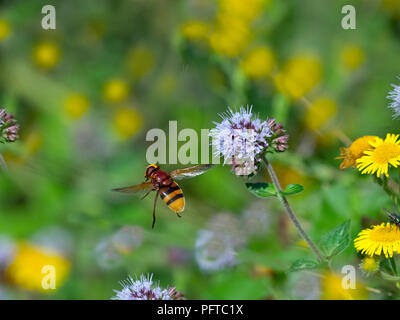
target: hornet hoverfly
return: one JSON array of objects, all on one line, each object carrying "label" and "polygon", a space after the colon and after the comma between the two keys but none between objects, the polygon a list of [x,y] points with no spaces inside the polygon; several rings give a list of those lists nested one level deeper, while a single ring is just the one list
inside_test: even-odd
[{"label": "hornet hoverfly", "polygon": [[112,191],[135,194],[139,194],[143,192],[146,192],[142,199],[149,195],[151,191],[156,191],[156,196],[154,201],[153,214],[153,219],[152,228],[154,228],[156,218],[155,214],[157,201],[159,195],[165,204],[180,217],[179,213],[183,212],[185,207],[185,199],[182,190],[174,180],[179,180],[187,178],[191,178],[202,174],[215,166],[211,164],[202,164],[190,167],[175,170],[169,173],[159,168],[161,167],[155,164],[151,164],[146,167],[145,178],[145,182],[140,184],[126,187],[113,189]]}]

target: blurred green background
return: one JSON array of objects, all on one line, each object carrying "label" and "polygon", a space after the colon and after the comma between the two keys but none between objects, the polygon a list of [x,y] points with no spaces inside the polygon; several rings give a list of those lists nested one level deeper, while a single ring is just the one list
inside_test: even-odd
[{"label": "blurred green background", "polygon": [[[400,2],[396,0],[355,0],[351,1],[289,0],[182,0],[160,1],[153,0],[51,1],[56,9],[56,30],[43,30],[41,8],[50,1],[0,1],[0,105],[13,113],[20,125],[20,140],[0,146],[0,150],[9,168],[0,174],[0,298],[9,299],[109,299],[127,276],[151,273],[161,286],[174,286],[189,299],[295,299],[336,297],[335,285],[310,274],[286,273],[294,259],[312,257],[275,199],[259,200],[245,190],[244,179],[235,177],[227,166],[220,166],[200,177],[180,183],[186,198],[186,210],[180,220],[159,200],[156,227],[151,230],[153,195],[144,200],[109,192],[112,188],[141,183],[146,165],[147,131],[153,128],[168,130],[168,121],[178,120],[178,130],[210,128],[226,108],[253,105],[253,111],[263,117],[272,116],[283,122],[290,135],[289,151],[274,157],[273,162],[283,185],[301,182],[306,190],[290,200],[305,228],[316,242],[329,230],[351,218],[352,240],[362,228],[385,219],[381,212],[382,207],[390,204],[389,198],[366,177],[351,169],[339,170],[339,149],[359,136],[397,133],[398,123],[392,120],[386,96],[399,73],[398,60],[400,49]],[[203,266],[196,243],[201,235],[201,230],[225,233],[239,242],[230,245],[235,249],[230,266],[222,264],[212,271]],[[41,291],[37,284],[42,261],[53,261],[60,269],[56,290]],[[358,268],[360,258],[351,244],[331,267],[339,273],[343,265],[350,264]],[[362,298],[387,299],[385,283],[366,277],[357,269],[358,281],[383,290],[369,293]],[[355,5],[357,30],[343,30],[341,8],[346,4]],[[185,166],[178,164],[162,166],[166,171]],[[266,173],[262,171],[253,181],[265,181]],[[49,247],[58,253],[49,260]],[[216,245],[211,252],[224,249]]]}]

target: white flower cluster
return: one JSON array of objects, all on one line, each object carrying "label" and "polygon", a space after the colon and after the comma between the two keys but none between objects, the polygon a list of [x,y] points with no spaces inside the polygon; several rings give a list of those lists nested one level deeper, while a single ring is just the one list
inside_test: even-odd
[{"label": "white flower cluster", "polygon": [[141,275],[139,279],[134,280],[130,275],[128,279],[120,282],[121,286],[123,287],[121,291],[115,290],[116,296],[112,297],[113,300],[173,300],[172,294],[176,291],[173,289],[161,289],[158,284],[154,283],[152,279],[152,275],[146,275],[148,276]]},{"label": "white flower cluster", "polygon": [[215,157],[224,157],[224,164],[231,164],[233,169],[237,175],[248,175],[255,173],[257,163],[261,161],[259,156],[268,148],[268,138],[272,137],[273,132],[266,121],[262,121],[256,117],[253,120],[252,107],[245,108],[241,107],[239,112],[235,112],[228,108],[227,114],[221,114],[222,119],[222,123],[214,122],[216,127],[210,130],[209,136],[212,138],[213,153]]}]

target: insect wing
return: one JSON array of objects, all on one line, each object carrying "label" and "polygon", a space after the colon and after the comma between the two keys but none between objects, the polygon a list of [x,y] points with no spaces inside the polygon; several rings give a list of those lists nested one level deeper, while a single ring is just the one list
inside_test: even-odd
[{"label": "insect wing", "polygon": [[194,166],[180,169],[179,169],[172,171],[170,174],[173,179],[181,180],[182,179],[195,177],[204,173],[215,166],[216,165],[210,164],[202,164]]},{"label": "insect wing", "polygon": [[120,188],[112,189],[112,191],[120,192],[125,193],[141,195],[143,193],[147,191],[149,191],[153,188],[153,184],[150,182],[143,182],[143,183],[136,185]]}]

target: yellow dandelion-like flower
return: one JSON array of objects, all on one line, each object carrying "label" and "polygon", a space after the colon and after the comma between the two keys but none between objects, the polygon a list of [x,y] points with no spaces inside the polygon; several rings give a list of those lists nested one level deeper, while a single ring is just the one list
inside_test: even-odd
[{"label": "yellow dandelion-like flower", "polygon": [[373,273],[379,270],[379,261],[374,257],[366,256],[362,261],[360,264],[360,267],[362,271],[368,275]]},{"label": "yellow dandelion-like flower", "polygon": [[361,254],[365,254],[369,256],[377,255],[379,256],[383,253],[386,258],[393,257],[393,253],[400,253],[400,229],[395,225],[391,224],[388,222],[380,225],[373,226],[370,228],[363,230],[358,234],[358,238],[354,239],[354,245],[357,251],[361,251]]},{"label": "yellow dandelion-like flower", "polygon": [[14,259],[6,270],[6,278],[11,282],[27,290],[43,292],[49,292],[43,287],[43,282],[47,272],[43,272],[45,266],[53,266],[56,273],[56,288],[58,288],[65,280],[70,270],[70,262],[58,253],[30,243],[20,243],[19,246],[18,251]]},{"label": "yellow dandelion-like flower", "polygon": [[313,101],[310,107],[307,111],[305,117],[305,126],[311,130],[317,130],[336,114],[337,110],[337,106],[335,102],[331,98],[325,97],[321,97]]},{"label": "yellow dandelion-like flower", "polygon": [[240,66],[244,73],[246,75],[250,78],[257,79],[270,76],[274,69],[276,65],[275,54],[270,48],[266,47],[258,47],[249,51],[245,56],[240,65]]},{"label": "yellow dandelion-like flower", "polygon": [[330,272],[326,272],[323,276],[322,283],[322,300],[363,300],[368,298],[368,292],[364,286],[357,282],[354,289],[349,288],[347,290],[343,285],[343,275],[341,276]]},{"label": "yellow dandelion-like flower", "polygon": [[350,166],[355,167],[356,163],[356,160],[360,158],[364,155],[364,151],[372,149],[372,147],[369,142],[374,140],[379,137],[373,136],[364,136],[357,139],[347,148],[340,148],[341,155],[335,159],[344,159],[340,165],[340,169],[344,169],[350,167]]},{"label": "yellow dandelion-like flower", "polygon": [[116,103],[124,101],[128,96],[129,94],[129,87],[127,83],[123,80],[121,79],[114,79],[107,81],[103,88],[103,96],[105,100],[112,103]]},{"label": "yellow dandelion-like flower", "polygon": [[129,51],[127,58],[127,67],[134,79],[139,79],[143,77],[149,73],[154,67],[155,63],[155,59],[154,52],[147,46],[143,44],[140,44]]},{"label": "yellow dandelion-like flower", "polygon": [[1,41],[7,37],[10,33],[11,29],[10,25],[7,20],[3,19],[0,19],[0,41]]},{"label": "yellow dandelion-like flower", "polygon": [[341,60],[346,69],[350,70],[354,70],[358,68],[364,61],[365,59],[365,55],[364,51],[361,47],[354,45],[346,45],[341,52]]},{"label": "yellow dandelion-like flower", "polygon": [[181,33],[183,37],[189,40],[195,41],[198,40],[205,40],[210,30],[210,26],[206,23],[202,21],[194,20],[193,21],[189,21],[185,23],[181,26]]},{"label": "yellow dandelion-like flower", "polygon": [[61,56],[61,52],[59,46],[54,43],[49,42],[45,41],[37,44],[33,50],[33,60],[36,65],[41,68],[47,70],[53,69],[59,61]]},{"label": "yellow dandelion-like flower", "polygon": [[317,58],[305,55],[301,55],[292,58],[286,63],[281,71],[275,76],[275,84],[278,90],[285,95],[294,99],[298,99],[302,97],[314,88],[319,82],[322,76],[322,67],[320,62]]},{"label": "yellow dandelion-like flower", "polygon": [[396,167],[400,164],[400,141],[398,141],[399,135],[391,134],[387,134],[385,140],[377,138],[373,141],[369,142],[373,149],[371,150],[364,151],[364,156],[356,160],[358,170],[363,174],[374,174],[376,172],[378,179],[383,173],[386,177],[390,176],[388,174],[389,165]]},{"label": "yellow dandelion-like flower", "polygon": [[224,55],[230,57],[235,57],[239,55],[247,46],[250,40],[250,28],[249,24],[241,20],[235,19],[234,17],[226,15],[219,15],[217,19],[217,24],[215,30],[211,34],[209,38],[209,43],[212,50],[221,55]]},{"label": "yellow dandelion-like flower", "polygon": [[77,119],[84,115],[86,113],[90,106],[90,104],[89,100],[85,95],[77,93],[73,93],[73,94],[68,95],[64,102],[64,106],[65,110],[69,117],[73,119]]},{"label": "yellow dandelion-like flower", "polygon": [[219,0],[219,11],[225,14],[228,14],[235,17],[236,19],[240,19],[250,21],[257,17],[262,11],[265,5],[269,4],[272,0],[245,0],[247,1],[239,0]]},{"label": "yellow dandelion-like flower", "polygon": [[134,135],[141,127],[143,123],[143,119],[140,113],[134,109],[128,107],[124,107],[118,109],[115,114],[113,120],[113,126],[116,132],[120,138],[124,140],[128,139]]}]

